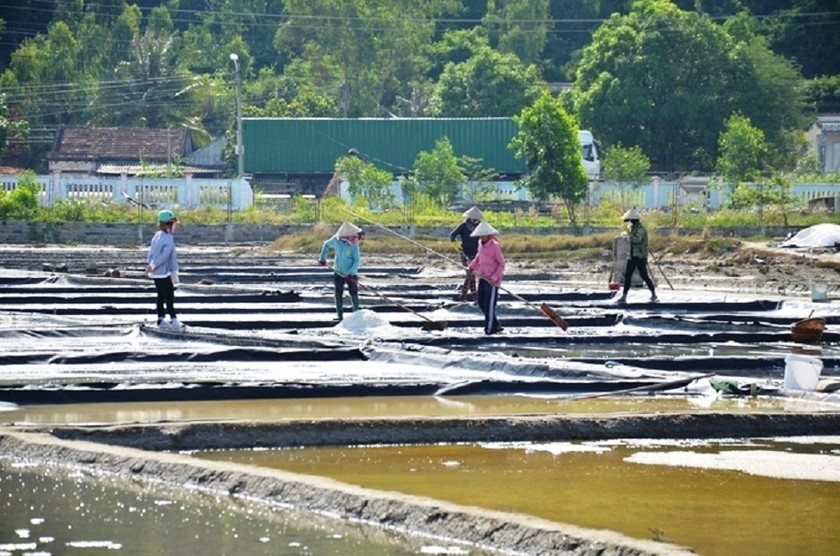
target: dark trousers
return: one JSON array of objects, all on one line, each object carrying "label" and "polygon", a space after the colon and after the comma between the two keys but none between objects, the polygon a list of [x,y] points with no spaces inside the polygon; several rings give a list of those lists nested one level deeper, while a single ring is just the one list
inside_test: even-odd
[{"label": "dark trousers", "polygon": [[351,297],[358,296],[358,284],[355,280],[349,279],[347,277],[334,272],[334,283],[335,295],[337,299],[341,299],[343,295],[345,283]]},{"label": "dark trousers", "polygon": [[155,278],[154,282],[157,294],[156,301],[157,318],[162,320],[167,313],[171,319],[177,318],[174,306],[174,286],[170,277],[164,278]]},{"label": "dark trousers", "polygon": [[496,309],[499,296],[499,289],[488,282],[484,280],[479,280],[478,289],[478,297],[477,302],[485,317],[484,327],[485,333],[490,334],[495,332],[501,327],[496,315]]},{"label": "dark trousers", "polygon": [[460,297],[465,299],[467,293],[474,294],[476,293],[476,275],[467,267],[471,261],[465,254],[461,253],[461,262],[465,269],[465,279],[460,288]]},{"label": "dark trousers", "polygon": [[624,280],[623,293],[626,295],[630,288],[634,271],[638,269],[640,276],[651,292],[651,293],[655,293],[655,287],[649,275],[648,271],[647,258],[630,257],[627,261]]}]

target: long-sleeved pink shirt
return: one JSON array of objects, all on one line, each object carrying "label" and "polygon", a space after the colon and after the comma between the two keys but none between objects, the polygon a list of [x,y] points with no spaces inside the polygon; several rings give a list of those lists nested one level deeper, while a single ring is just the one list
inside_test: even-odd
[{"label": "long-sleeved pink shirt", "polygon": [[478,252],[468,267],[479,276],[496,285],[501,284],[505,269],[505,261],[500,244],[495,237],[491,237],[486,243],[479,242]]}]

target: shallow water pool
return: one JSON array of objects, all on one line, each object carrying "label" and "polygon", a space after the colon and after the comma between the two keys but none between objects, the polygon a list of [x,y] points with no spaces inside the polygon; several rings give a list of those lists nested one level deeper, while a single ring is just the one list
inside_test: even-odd
[{"label": "shallow water pool", "polygon": [[[804,554],[833,556],[840,545],[840,478],[826,480],[825,475],[813,472],[821,480],[793,479],[782,471],[807,464],[840,471],[840,436],[821,439],[698,441],[624,441],[500,444],[444,444],[438,445],[285,449],[200,453],[198,457],[247,463],[297,472],[321,475],[364,487],[426,496],[472,506],[523,513],[592,528],[614,530],[633,537],[663,540],[690,547],[703,555],[759,554],[768,555]],[[720,470],[698,462],[710,457],[715,461],[740,460],[746,472],[722,463]]]},{"label": "shallow water pool", "polygon": [[484,554],[456,546],[407,538],[396,533],[352,523],[274,509],[269,513],[255,506],[207,495],[193,499],[163,486],[127,488],[124,483],[103,484],[102,477],[95,481],[82,473],[54,476],[41,468],[12,468],[0,465],[0,554],[122,554],[158,556],[162,554],[241,554],[251,556],[343,556],[349,554],[362,554],[375,556],[403,556],[417,554]]}]

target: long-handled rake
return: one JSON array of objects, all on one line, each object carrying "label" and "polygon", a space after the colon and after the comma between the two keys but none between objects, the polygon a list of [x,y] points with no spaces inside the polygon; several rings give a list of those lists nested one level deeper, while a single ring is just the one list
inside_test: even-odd
[{"label": "long-handled rake", "polygon": [[649,256],[654,262],[659,269],[663,277],[667,283],[671,290],[675,290],[659,261],[652,252],[649,252]]},{"label": "long-handled rake", "polygon": [[[416,315],[425,321],[422,326],[422,329],[426,331],[437,330],[445,330],[449,324],[444,321],[436,321],[429,318],[412,309],[404,304],[390,298],[379,292],[374,288],[362,283],[358,280],[355,281],[357,285],[376,296],[382,298],[390,303]],[[338,273],[338,275],[346,279],[345,275]]]},{"label": "long-handled rake", "polygon": [[[425,250],[430,253],[439,257],[457,266],[462,269],[464,268],[460,261],[457,261],[403,235],[360,215],[356,214],[348,209],[343,208],[344,211],[356,218],[366,222],[384,230]],[[568,327],[568,323],[546,303],[542,303],[540,306],[528,301],[521,296],[512,292],[506,288],[498,286],[501,290],[522,302],[535,309],[548,318],[557,326],[566,331]]]},{"label": "long-handled rake", "polygon": [[398,301],[397,301],[386,296],[370,286],[357,282],[359,286],[376,296],[381,298],[390,303],[416,315],[425,321],[422,326],[422,329],[426,331],[430,331],[434,330],[439,331],[445,330],[449,323],[445,321],[436,321],[431,319]]}]

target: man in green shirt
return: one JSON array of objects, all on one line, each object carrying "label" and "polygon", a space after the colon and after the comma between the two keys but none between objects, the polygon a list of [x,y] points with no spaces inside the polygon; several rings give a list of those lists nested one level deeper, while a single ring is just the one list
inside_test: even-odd
[{"label": "man in green shirt", "polygon": [[640,213],[634,208],[627,211],[623,217],[623,221],[632,223],[629,233],[629,247],[622,294],[618,300],[618,304],[625,304],[627,300],[627,294],[630,288],[633,274],[638,268],[640,276],[651,292],[650,302],[654,303],[658,301],[654,284],[648,272],[647,260],[648,256],[648,237],[647,232],[641,221]]}]

